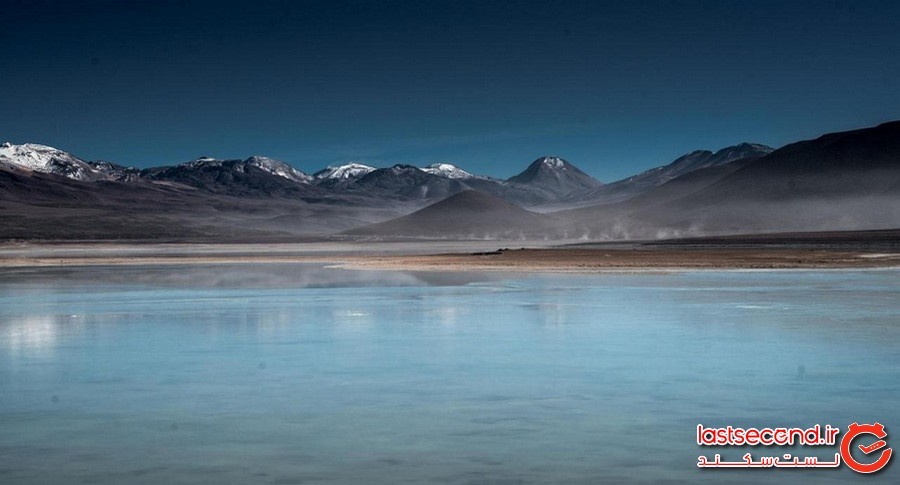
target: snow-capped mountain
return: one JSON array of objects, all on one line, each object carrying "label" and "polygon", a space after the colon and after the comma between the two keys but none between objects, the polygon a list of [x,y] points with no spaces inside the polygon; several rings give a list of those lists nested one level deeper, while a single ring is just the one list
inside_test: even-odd
[{"label": "snow-capped mountain", "polygon": [[357,179],[375,170],[375,168],[370,166],[353,162],[336,166],[329,166],[313,174],[313,178],[316,183],[321,183],[327,181],[338,181],[345,182]]},{"label": "snow-capped mountain", "polygon": [[587,190],[601,186],[602,183],[582,171],[569,162],[559,157],[545,156],[534,161],[521,173],[508,179],[508,183],[521,186],[528,186],[534,189],[542,191],[553,197],[561,197],[571,193]]},{"label": "snow-capped mountain", "polygon": [[102,179],[104,176],[84,161],[64,151],[45,145],[30,143],[17,145],[7,142],[0,145],[0,164],[7,164],[14,167],[27,169],[32,171],[57,175],[76,180],[86,181]]},{"label": "snow-capped mountain", "polygon": [[427,173],[451,179],[459,179],[463,180],[479,178],[483,179],[488,177],[472,174],[454,165],[447,163],[435,163],[421,169],[422,170]]}]

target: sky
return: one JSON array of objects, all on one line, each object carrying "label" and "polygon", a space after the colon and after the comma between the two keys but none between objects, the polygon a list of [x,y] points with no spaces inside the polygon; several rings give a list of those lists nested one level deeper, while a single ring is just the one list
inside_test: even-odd
[{"label": "sky", "polygon": [[473,172],[508,178],[542,155],[560,155],[602,181],[614,181],[698,149],[716,149],[746,141],[778,146],[830,132],[869,126],[900,118],[900,2],[834,1],[797,2],[767,1],[429,1],[95,1],[0,0],[3,17],[0,36],[0,141],[43,143],[83,157],[143,167],[179,163],[202,156],[242,158],[257,154],[282,159],[307,172],[352,160],[379,166],[449,162]]}]

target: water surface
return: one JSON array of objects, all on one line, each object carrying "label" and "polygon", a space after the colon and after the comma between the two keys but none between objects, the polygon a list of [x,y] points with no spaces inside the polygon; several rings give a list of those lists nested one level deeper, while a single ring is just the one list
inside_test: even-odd
[{"label": "water surface", "polygon": [[[845,481],[866,478],[846,470],[697,470],[695,463],[702,450],[694,443],[696,425],[803,426],[877,421],[900,428],[900,329],[900,272],[706,272],[660,275],[525,275],[348,271],[312,265],[171,266],[0,270],[0,483],[524,483]],[[737,460],[748,450],[724,449],[725,458]],[[896,467],[875,480],[892,480]]]}]

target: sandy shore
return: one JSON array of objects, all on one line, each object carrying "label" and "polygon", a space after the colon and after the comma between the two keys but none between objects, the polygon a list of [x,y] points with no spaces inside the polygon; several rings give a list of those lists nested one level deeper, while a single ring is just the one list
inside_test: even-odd
[{"label": "sandy shore", "polygon": [[0,267],[58,266],[141,265],[275,263],[292,263],[315,262],[339,264],[379,257],[402,255],[406,256],[454,252],[493,251],[497,248],[497,242],[404,242],[374,243],[328,241],[324,242],[223,244],[193,243],[112,243],[108,242],[48,243],[14,243],[0,244]]},{"label": "sandy shore", "polygon": [[591,273],[596,272],[626,272],[745,269],[765,270],[776,269],[815,269],[900,268],[900,251],[876,247],[848,247],[836,248],[747,245],[732,247],[727,244],[694,246],[647,244],[637,243],[558,247],[538,246],[516,249],[497,249],[502,243],[487,241],[470,242],[408,242],[380,243],[328,242],[285,244],[124,244],[106,243],[48,244],[8,244],[0,246],[0,268],[126,265],[161,265],[321,263],[347,269],[430,271],[523,271]]},{"label": "sandy shore", "polygon": [[900,253],[885,253],[827,250],[755,249],[693,249],[689,250],[649,249],[520,249],[481,254],[453,254],[414,256],[395,256],[353,259],[343,263],[341,267],[357,269],[430,270],[456,271],[463,270],[497,271],[600,272],[633,272],[656,271],[748,269],[766,270],[777,269],[842,269],[865,268],[900,268]]}]

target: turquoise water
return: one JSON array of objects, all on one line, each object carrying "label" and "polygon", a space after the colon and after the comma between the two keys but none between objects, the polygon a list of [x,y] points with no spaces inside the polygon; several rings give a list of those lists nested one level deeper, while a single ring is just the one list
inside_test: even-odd
[{"label": "turquoise water", "polygon": [[[877,421],[900,428],[900,273],[894,271],[844,272],[712,272],[659,275],[530,275],[361,272],[283,265],[0,270],[0,483],[403,483],[842,482],[853,479],[883,483],[897,480],[897,466],[873,478],[846,470],[697,470],[699,453],[737,460],[747,451],[776,456],[762,448],[702,450],[695,443],[695,426],[804,426]],[[806,451],[801,456],[832,456],[835,450]]]}]

